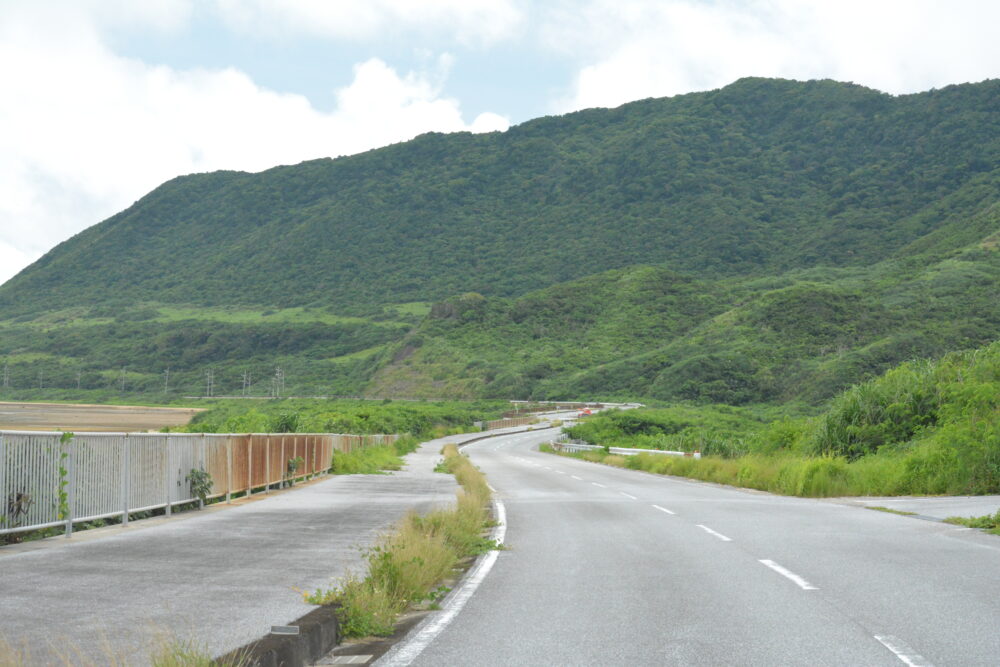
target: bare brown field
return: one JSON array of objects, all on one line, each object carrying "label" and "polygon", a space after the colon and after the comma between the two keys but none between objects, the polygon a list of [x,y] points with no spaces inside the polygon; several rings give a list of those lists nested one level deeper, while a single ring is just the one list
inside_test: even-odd
[{"label": "bare brown field", "polygon": [[0,402],[0,430],[27,430],[108,431],[112,432],[158,430],[163,427],[186,425],[193,416],[203,410],[194,408],[169,408],[163,407],[55,404],[43,403],[16,403]]}]

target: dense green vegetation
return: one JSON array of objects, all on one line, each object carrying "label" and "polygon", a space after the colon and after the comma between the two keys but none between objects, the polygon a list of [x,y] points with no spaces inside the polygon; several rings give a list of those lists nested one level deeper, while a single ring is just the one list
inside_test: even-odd
[{"label": "dense green vegetation", "polygon": [[467,432],[476,430],[472,422],[498,418],[510,405],[505,401],[445,402],[326,400],[285,399],[251,403],[240,400],[219,401],[209,410],[198,414],[184,430],[188,432],[222,433],[279,432],[371,434],[378,433],[408,433],[417,438],[439,437],[450,432]]},{"label": "dense green vegetation", "polygon": [[655,266],[612,271],[537,291],[516,299],[485,298],[471,293],[435,305],[427,319],[397,347],[394,360],[381,368],[369,390],[376,394],[419,396],[508,396],[540,398],[644,398],[737,404],[800,400],[816,404],[852,384],[873,377],[908,359],[939,356],[951,350],[982,346],[996,339],[1000,324],[1000,254],[993,240],[1000,225],[1000,205],[962,227],[962,240],[976,239],[963,247],[952,237],[908,249],[897,258],[869,267],[809,269],[771,277],[715,281],[695,280]]},{"label": "dense green vegetation", "polygon": [[[702,450],[707,456],[700,460],[643,454],[617,461],[629,467],[797,495],[979,494],[1000,492],[1000,341],[975,351],[950,353],[937,361],[915,361],[903,365],[874,380],[854,386],[835,398],[826,412],[814,417],[788,418],[761,423],[751,415],[740,421],[719,419],[719,413],[736,416],[741,413],[730,409],[644,410],[603,414],[568,430],[571,436],[596,444],[664,449]],[[604,459],[602,451],[588,456]]]}]

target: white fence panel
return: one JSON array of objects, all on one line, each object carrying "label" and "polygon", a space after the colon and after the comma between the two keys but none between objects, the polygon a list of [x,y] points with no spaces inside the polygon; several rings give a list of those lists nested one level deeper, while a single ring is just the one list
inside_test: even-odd
[{"label": "white fence panel", "polygon": [[125,446],[125,434],[103,434],[84,438],[75,438],[67,445],[72,461],[75,484],[72,517],[77,520],[110,516],[122,511],[123,502],[121,490],[122,470],[122,452]]},{"label": "white fence panel", "polygon": [[59,520],[60,442],[58,434],[43,434],[8,432],[0,435],[0,533],[12,532],[20,527],[50,525]]},{"label": "white fence panel", "polygon": [[316,475],[328,470],[333,450],[346,451],[396,441],[398,435],[297,434],[194,434],[84,433],[73,436],[67,443],[60,443],[63,433],[0,431],[0,534],[64,525],[70,535],[72,523],[119,515],[125,523],[130,512],[145,511],[193,501],[188,474],[195,469],[206,469],[214,483],[209,496],[223,496],[261,486],[268,488],[283,481],[288,459],[301,455],[304,460],[298,474]]}]

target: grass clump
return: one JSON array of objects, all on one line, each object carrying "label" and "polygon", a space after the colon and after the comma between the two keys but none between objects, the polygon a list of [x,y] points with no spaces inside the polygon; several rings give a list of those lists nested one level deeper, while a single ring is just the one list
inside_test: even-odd
[{"label": "grass clump", "polygon": [[982,529],[993,534],[1000,535],[1000,509],[995,514],[976,517],[950,517],[943,520],[947,523],[966,526],[972,528]]},{"label": "grass clump", "polygon": [[883,512],[905,516],[915,516],[918,514],[915,512],[907,511],[890,508],[882,506],[866,506],[866,510],[867,509]]},{"label": "grass clump", "polygon": [[455,507],[433,511],[423,515],[409,513],[391,533],[382,537],[377,544],[366,552],[367,572],[364,576],[349,575],[336,587],[306,595],[307,603],[338,606],[338,617],[344,637],[387,636],[393,632],[396,617],[412,604],[436,600],[440,593],[440,582],[449,577],[463,559],[497,548],[497,544],[483,536],[489,524],[489,508],[491,493],[485,478],[454,445],[446,445],[443,451],[445,468],[454,475],[461,487]]}]

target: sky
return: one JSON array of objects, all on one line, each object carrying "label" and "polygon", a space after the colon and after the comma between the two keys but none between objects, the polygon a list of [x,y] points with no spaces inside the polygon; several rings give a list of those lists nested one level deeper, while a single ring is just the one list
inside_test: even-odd
[{"label": "sky", "polygon": [[633,100],[720,88],[744,76],[847,80],[897,95],[1000,77],[999,0],[0,0],[0,284],[59,243],[125,208],[165,181],[182,174],[228,169],[251,171],[323,157],[347,155],[402,141],[425,132],[496,132],[533,118],[593,107],[614,107]]}]

